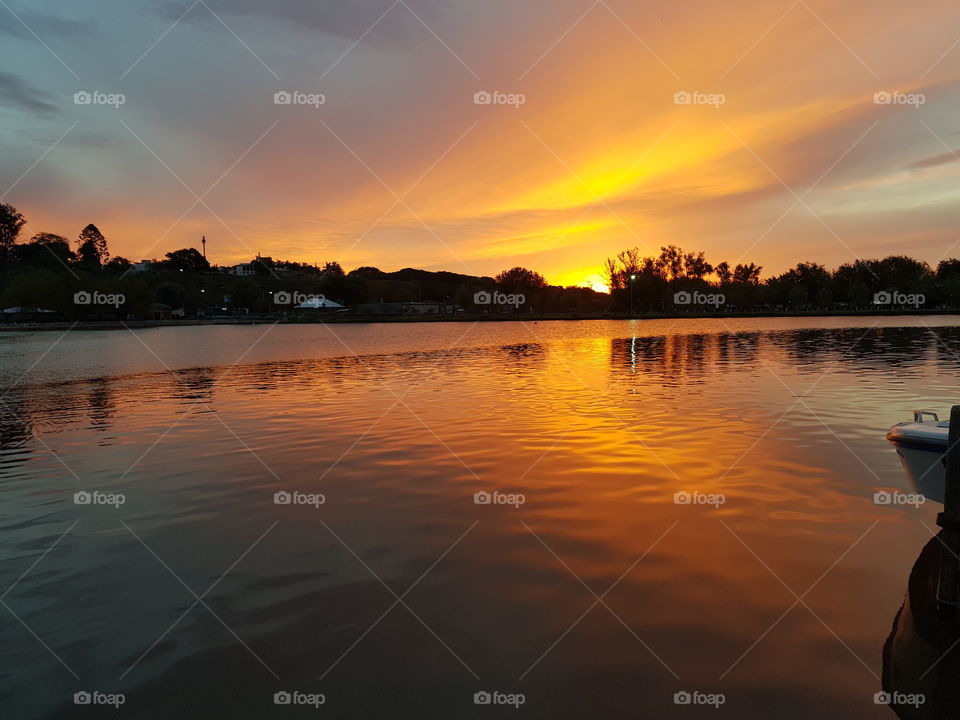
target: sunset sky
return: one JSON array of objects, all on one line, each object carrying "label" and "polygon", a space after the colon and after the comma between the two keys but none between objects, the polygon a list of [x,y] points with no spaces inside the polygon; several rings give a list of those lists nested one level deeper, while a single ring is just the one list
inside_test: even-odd
[{"label": "sunset sky", "polygon": [[[219,265],[244,261],[257,252],[279,258],[396,270],[408,266],[487,275],[518,264],[538,269],[554,284],[599,284],[602,261],[625,247],[652,253],[668,242],[706,251],[709,260],[752,261],[774,274],[803,259],[834,266],[853,259],[905,252],[935,263],[960,249],[960,7],[955,0],[760,1],[508,0],[305,0],[37,1],[1,0],[0,10],[0,197],[27,215],[30,233],[47,230],[73,238],[91,221],[106,234],[112,254],[138,260],[208,240],[208,257]],[[123,106],[74,104],[78,91],[124,94]],[[274,104],[278,91],[323,94],[320,106]],[[523,105],[474,104],[480,91],[524,95]],[[721,96],[722,104],[676,103],[682,92]],[[875,101],[877,92],[893,93],[890,104]]]}]

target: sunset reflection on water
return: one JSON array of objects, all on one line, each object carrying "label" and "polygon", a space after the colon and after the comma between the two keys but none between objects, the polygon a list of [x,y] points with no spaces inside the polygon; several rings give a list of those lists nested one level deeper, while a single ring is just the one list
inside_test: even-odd
[{"label": "sunset reflection on water", "polygon": [[[520,713],[535,717],[685,717],[697,710],[673,704],[675,691],[725,694],[717,718],[889,717],[872,699],[880,688],[881,652],[911,567],[935,526],[936,507],[882,507],[872,501],[877,489],[903,486],[900,465],[882,433],[918,405],[945,409],[956,384],[960,332],[955,328],[840,327],[795,329],[769,322],[764,329],[648,335],[621,333],[626,324],[610,324],[607,336],[578,337],[531,324],[497,344],[285,360],[126,374],[13,387],[5,398],[0,463],[4,552],[0,585],[10,586],[63,534],[63,538],[4,599],[51,651],[12,617],[0,629],[2,706],[18,717],[57,717],[82,687],[124,691],[129,717],[169,717],[178,711],[262,718],[274,712],[273,693],[284,688],[326,693],[323,713],[336,717],[423,716],[485,717],[496,710],[473,705],[473,693],[485,689],[526,695]],[[122,507],[74,505],[74,492],[93,489],[126,496]],[[275,492],[323,493],[322,505],[276,505]],[[481,491],[524,496],[520,506],[474,503]],[[677,492],[723,500],[712,504],[676,504]]]}]

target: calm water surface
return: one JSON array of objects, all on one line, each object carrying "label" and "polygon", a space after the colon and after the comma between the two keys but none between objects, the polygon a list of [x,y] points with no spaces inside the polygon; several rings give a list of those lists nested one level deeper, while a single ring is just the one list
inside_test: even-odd
[{"label": "calm water surface", "polygon": [[[930,673],[942,638],[915,632],[923,593],[900,615],[898,640],[883,651],[921,550],[931,541],[938,506],[877,506],[874,492],[903,487],[902,470],[882,434],[917,406],[945,410],[958,398],[960,323],[951,318],[920,318],[164,328],[126,332],[25,333],[0,335],[0,526],[0,716],[13,718],[110,717],[563,718],[895,718],[891,709],[873,702],[886,674],[907,688],[913,677],[942,688],[955,652]],[[78,691],[125,694],[120,710],[74,706]],[[274,705],[280,691],[324,694],[321,708]],[[720,708],[676,705],[675,692],[723,694]],[[481,691],[524,695],[521,708],[475,705]],[[122,506],[74,503],[80,491],[124,496]],[[514,504],[477,504],[474,494],[496,492]],[[315,504],[276,504],[276,493],[296,493]],[[676,503],[676,492],[717,500],[715,504]]]}]

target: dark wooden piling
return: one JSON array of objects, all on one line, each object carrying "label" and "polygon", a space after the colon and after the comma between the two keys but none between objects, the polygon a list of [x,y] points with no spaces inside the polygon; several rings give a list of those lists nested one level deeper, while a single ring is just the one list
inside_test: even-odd
[{"label": "dark wooden piling", "polygon": [[942,611],[956,615],[958,603],[958,580],[960,580],[960,405],[954,405],[951,410],[947,452],[944,457],[945,469],[945,489],[944,510],[938,515],[937,522],[943,530],[941,534],[942,543],[937,591],[937,601]]}]

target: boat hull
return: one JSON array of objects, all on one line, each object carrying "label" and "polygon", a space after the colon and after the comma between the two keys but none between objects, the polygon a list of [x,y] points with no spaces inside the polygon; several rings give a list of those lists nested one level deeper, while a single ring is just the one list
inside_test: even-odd
[{"label": "boat hull", "polygon": [[[914,491],[935,502],[943,503],[945,498],[945,485],[946,477],[944,461],[949,441],[949,421],[940,421],[937,413],[927,410],[914,410],[914,422],[902,422],[891,427],[885,438],[894,445],[908,480]],[[931,418],[933,422],[928,422],[926,418]]]},{"label": "boat hull", "polygon": [[945,469],[943,461],[944,453],[933,449],[913,447],[894,443],[895,448],[910,484],[914,491],[921,494],[929,500],[943,503],[945,495]]}]

